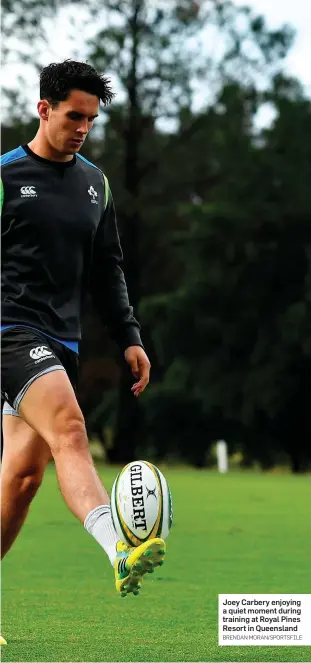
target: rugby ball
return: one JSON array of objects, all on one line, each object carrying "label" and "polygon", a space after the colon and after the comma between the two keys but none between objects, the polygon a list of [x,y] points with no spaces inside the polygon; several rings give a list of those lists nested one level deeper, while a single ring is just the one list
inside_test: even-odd
[{"label": "rugby ball", "polygon": [[112,488],[111,497],[111,512],[114,526],[119,537],[126,545],[137,546],[149,539],[159,537],[164,539],[168,536],[172,523],[173,515],[171,494],[166,479],[159,469],[151,463],[146,461],[136,461],[130,463],[123,468],[116,478]]}]

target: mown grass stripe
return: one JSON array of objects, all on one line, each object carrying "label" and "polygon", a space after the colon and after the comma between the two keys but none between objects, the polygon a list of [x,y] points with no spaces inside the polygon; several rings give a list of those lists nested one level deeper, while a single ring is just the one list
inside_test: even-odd
[{"label": "mown grass stripe", "polygon": [[[53,464],[47,468],[44,480],[19,536],[2,564],[2,633],[9,645],[2,648],[2,661],[11,663],[91,661],[95,663],[114,661],[190,661],[279,663],[285,661],[310,663],[310,647],[286,646],[219,647],[217,643],[218,626],[217,595],[221,593],[305,593],[310,573],[309,550],[305,542],[309,540],[309,507],[310,477],[236,470],[225,475],[212,471],[167,467],[164,471],[174,498],[174,526],[168,539],[165,565],[144,578],[142,595],[121,600],[116,593],[111,565],[103,550],[87,533],[66,507],[61,497]],[[109,492],[119,468],[99,465],[98,470],[105,486]]]}]

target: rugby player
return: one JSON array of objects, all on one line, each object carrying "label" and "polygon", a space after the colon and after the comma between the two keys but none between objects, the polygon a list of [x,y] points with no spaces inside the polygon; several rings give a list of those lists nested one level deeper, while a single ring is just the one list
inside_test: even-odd
[{"label": "rugby player", "polygon": [[129,548],[119,541],[112,522],[109,497],[99,478],[90,455],[84,419],[76,397],[78,365],[78,346],[81,335],[81,313],[86,294],[89,290],[104,324],[118,344],[136,380],[132,387],[133,397],[138,397],[148,384],[150,364],[142,344],[139,325],[130,306],[122,266],[122,256],[112,195],[106,175],[78,153],[98,116],[100,103],[109,104],[113,96],[108,80],[88,64],[69,60],[61,63],[53,63],[43,69],[40,76],[39,125],[37,134],[27,145],[19,146],[2,157],[2,361],[3,427],[4,445],[2,469],[2,502],[1,506],[2,556],[7,553],[21,529],[32,501],[42,481],[47,463],[53,458],[62,495],[68,507],[105,551],[114,568],[116,590],[123,596],[139,593],[143,575],[164,562],[165,542],[159,538],[150,540],[136,548]]}]

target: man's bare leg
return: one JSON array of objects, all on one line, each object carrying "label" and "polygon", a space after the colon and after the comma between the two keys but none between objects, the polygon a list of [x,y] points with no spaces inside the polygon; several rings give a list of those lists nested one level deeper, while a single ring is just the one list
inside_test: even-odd
[{"label": "man's bare leg", "polygon": [[[56,371],[35,380],[23,398],[18,417],[7,414],[3,416],[4,452],[1,476],[2,480],[2,557],[8,551],[18,534],[26,518],[30,504],[41,483],[47,463],[54,456],[60,486],[68,506],[105,550],[112,563],[116,556],[117,536],[112,523],[108,496],[97,475],[88,448],[88,444],[84,422],[73,391],[65,371]],[[22,418],[24,410],[29,411],[29,424]],[[49,444],[43,439],[46,434]]]},{"label": "man's bare leg", "polygon": [[3,437],[4,443],[3,452],[1,486],[1,559],[7,553],[20,531],[25,520],[32,500],[41,484],[46,466],[51,457],[50,449],[43,439],[25,422],[21,418],[10,415],[3,415]]},{"label": "man's bare leg", "polygon": [[115,569],[116,590],[123,596],[129,593],[139,594],[142,577],[162,563],[165,552],[165,543],[160,539],[152,539],[133,549],[128,549],[117,546],[118,540],[112,521],[108,496],[96,472],[88,447],[88,441],[83,417],[67,375],[64,371],[57,370],[40,376],[30,385],[20,404],[19,414],[47,443],[54,458],[59,484],[64,498],[69,508],[79,519],[104,549]]},{"label": "man's bare leg", "polygon": [[67,505],[74,515],[83,523],[90,511],[99,506],[109,504],[109,497],[96,472],[93,461],[88,449],[88,442],[84,419],[66,372],[57,370],[43,375],[33,382],[24,395],[19,408],[19,414],[47,443],[54,458],[60,488]]},{"label": "man's bare leg", "polygon": [[46,442],[54,459],[59,483],[62,494],[69,509],[84,525],[87,530],[105,550],[113,565],[117,555],[117,544],[118,538],[112,520],[108,495],[97,474],[88,447],[88,440],[83,416],[78,404],[72,387],[65,371],[57,370],[38,377],[30,386],[23,397],[19,407],[19,414]]}]

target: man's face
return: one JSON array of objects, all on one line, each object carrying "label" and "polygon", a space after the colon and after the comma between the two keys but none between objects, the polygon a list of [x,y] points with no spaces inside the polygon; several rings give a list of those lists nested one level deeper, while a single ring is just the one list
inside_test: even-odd
[{"label": "man's face", "polygon": [[53,109],[49,104],[48,111],[48,119],[46,125],[46,135],[52,147],[62,154],[74,154],[79,151],[88,133],[92,127],[95,119],[98,115],[99,107],[99,100],[97,96],[78,90],[72,90],[67,100],[59,103],[57,107]]}]

